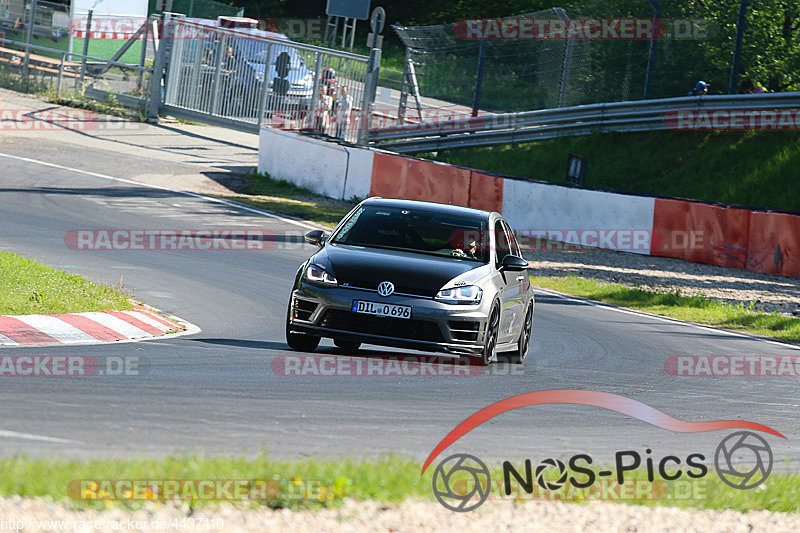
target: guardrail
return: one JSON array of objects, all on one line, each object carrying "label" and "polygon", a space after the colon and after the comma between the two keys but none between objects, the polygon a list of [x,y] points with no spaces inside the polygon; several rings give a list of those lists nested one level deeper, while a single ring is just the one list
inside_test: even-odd
[{"label": "guardrail", "polygon": [[[489,114],[477,117],[440,122],[414,124],[370,130],[369,140],[372,145],[402,153],[410,153],[464,147],[475,147],[512,143],[599,132],[630,132],[681,129],[679,111],[751,111],[793,109],[800,109],[800,92],[759,94],[696,96],[654,100],[597,104],[508,114]],[[709,122],[710,127],[697,129],[720,129]],[[800,130],[800,123],[793,128]]]}]

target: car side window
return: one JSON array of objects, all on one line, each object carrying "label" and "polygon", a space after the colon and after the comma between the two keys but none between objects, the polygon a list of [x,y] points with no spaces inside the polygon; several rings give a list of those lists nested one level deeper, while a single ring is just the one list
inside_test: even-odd
[{"label": "car side window", "polygon": [[496,258],[496,268],[500,267],[504,258],[511,253],[511,242],[504,226],[499,219],[495,224],[494,232],[495,236]]},{"label": "car side window", "polygon": [[522,253],[515,235],[506,221],[503,221],[503,225],[508,235],[511,253],[519,257],[522,257]]}]

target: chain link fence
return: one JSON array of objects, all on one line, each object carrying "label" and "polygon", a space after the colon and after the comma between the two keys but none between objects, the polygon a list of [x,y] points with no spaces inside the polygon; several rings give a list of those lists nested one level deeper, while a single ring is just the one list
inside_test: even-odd
[{"label": "chain link fence", "polygon": [[[707,10],[682,8],[669,0],[656,1],[660,13],[646,0],[610,3],[595,0],[501,19],[463,21],[444,25],[413,27],[393,26],[407,49],[399,118],[405,114],[411,121],[421,120],[414,104],[415,91],[424,99],[439,101],[437,109],[454,111],[452,118],[463,116],[465,107],[474,114],[513,112],[607,102],[686,96],[698,80],[710,82],[717,93],[727,91],[735,38],[739,0],[720,0],[731,8],[718,10],[722,15],[709,20]],[[435,120],[437,113],[422,112],[422,121]],[[648,23],[653,31],[646,31]]]},{"label": "chain link fence", "polygon": [[[157,30],[152,20],[127,17],[95,17],[90,27],[86,15],[70,20],[69,5],[39,0],[35,1],[11,0],[0,7],[0,87],[29,93],[53,93],[58,97],[65,93],[108,99],[123,101],[143,109],[150,77],[146,56],[152,57],[155,49],[154,35]],[[114,62],[108,62],[137,31],[146,26],[146,31],[141,31],[140,40],[132,42],[127,53]]]},{"label": "chain link fence", "polygon": [[294,130],[307,130],[357,143],[368,119],[361,120],[369,111],[371,101],[367,84],[368,57],[298,43],[283,39],[274,39],[208,26],[187,20],[177,19],[170,23],[171,48],[169,53],[165,102],[168,111],[189,118],[255,131],[263,124]]}]

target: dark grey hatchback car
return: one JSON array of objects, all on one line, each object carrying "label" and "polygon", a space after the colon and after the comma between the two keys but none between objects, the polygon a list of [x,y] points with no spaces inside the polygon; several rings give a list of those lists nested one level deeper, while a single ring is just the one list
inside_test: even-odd
[{"label": "dark grey hatchback car", "polygon": [[306,233],[306,241],[321,248],[298,269],[287,312],[286,336],[289,347],[299,351],[314,351],[322,337],[331,338],[339,348],[356,351],[362,343],[448,353],[472,357],[485,366],[495,360],[523,363],[528,349],[534,312],[534,296],[527,272],[527,261],[523,259],[514,234],[506,221],[497,213],[434,203],[394,199],[372,198],[359,204],[340,222],[328,238],[321,230]]}]

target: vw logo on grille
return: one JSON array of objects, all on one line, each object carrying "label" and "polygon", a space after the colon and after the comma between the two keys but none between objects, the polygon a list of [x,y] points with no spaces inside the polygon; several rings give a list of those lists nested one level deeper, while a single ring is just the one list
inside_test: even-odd
[{"label": "vw logo on grille", "polygon": [[378,292],[382,297],[387,297],[394,293],[395,289],[393,283],[387,281],[381,282],[378,287]]}]

